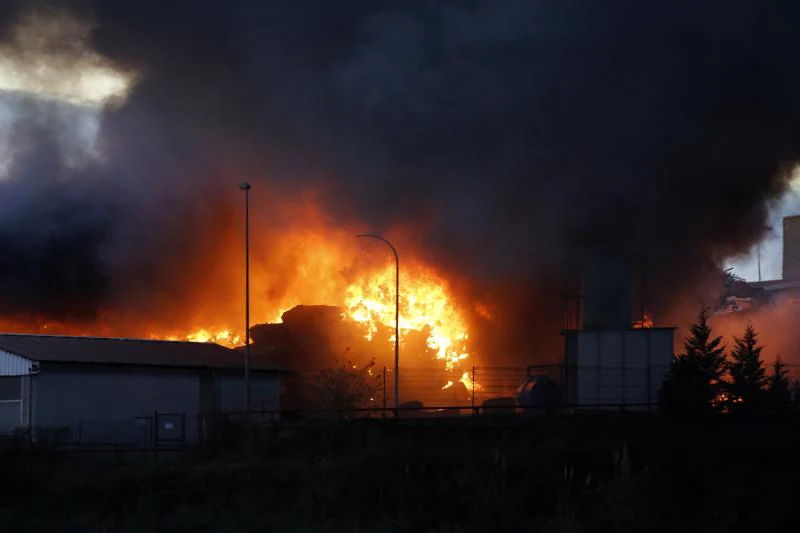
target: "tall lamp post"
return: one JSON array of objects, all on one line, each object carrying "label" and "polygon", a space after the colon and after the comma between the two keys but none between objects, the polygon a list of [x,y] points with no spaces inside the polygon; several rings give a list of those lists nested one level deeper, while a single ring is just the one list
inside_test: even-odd
[{"label": "tall lamp post", "polygon": [[249,328],[250,318],[249,285],[249,192],[252,186],[247,182],[240,182],[239,188],[245,192],[245,345],[244,368],[245,411],[249,412],[251,404],[250,371],[250,345]]},{"label": "tall lamp post", "polygon": [[396,266],[395,279],[396,284],[395,299],[395,353],[394,376],[394,403],[395,417],[398,417],[399,399],[399,256],[395,247],[386,239],[376,234],[357,234],[356,238],[373,238],[381,241],[388,245],[394,254]]}]

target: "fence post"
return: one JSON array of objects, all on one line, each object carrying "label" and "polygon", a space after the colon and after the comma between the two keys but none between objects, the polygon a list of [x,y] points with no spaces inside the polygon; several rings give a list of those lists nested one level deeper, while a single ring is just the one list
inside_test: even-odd
[{"label": "fence post", "polygon": [[156,410],[153,417],[153,429],[154,427],[153,436],[153,454],[155,459],[159,458],[158,457],[159,439],[159,420],[158,411]]},{"label": "fence post", "polygon": [[197,440],[198,444],[205,444],[206,439],[204,434],[205,432],[205,415],[202,413],[197,413],[196,418],[196,422]]},{"label": "fence post", "polygon": [[185,449],[186,447],[186,414],[185,412],[181,414],[181,449]]},{"label": "fence post", "polygon": [[474,417],[476,415],[475,404],[475,367],[473,364],[472,371],[472,386],[471,395],[472,413]]},{"label": "fence post", "polygon": [[383,410],[382,415],[385,420],[386,417],[386,397],[387,399],[386,393],[387,395],[386,386],[386,368],[384,365],[382,374],[383,378]]}]

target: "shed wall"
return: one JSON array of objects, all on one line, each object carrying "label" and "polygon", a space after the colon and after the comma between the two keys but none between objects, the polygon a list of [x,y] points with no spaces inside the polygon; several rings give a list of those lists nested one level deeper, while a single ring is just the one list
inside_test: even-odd
[{"label": "shed wall", "polygon": [[137,419],[152,419],[155,411],[162,413],[186,413],[186,435],[190,437],[196,435],[194,414],[198,412],[201,401],[200,394],[200,379],[198,373],[156,369],[114,368],[84,365],[68,366],[46,367],[39,375],[33,378],[33,426],[48,428],[71,426],[74,432],[80,431],[82,440],[120,442],[128,442],[132,440],[144,440],[141,445],[147,445],[147,421]]},{"label": "shed wall", "polygon": [[[279,409],[280,385],[280,375],[271,373],[252,373],[251,378],[251,411],[270,411]],[[239,375],[223,374],[217,379],[217,405],[220,411],[241,411],[245,409],[245,402],[244,379]]]},{"label": "shed wall", "polygon": [[22,383],[23,378],[15,376],[4,376],[0,378],[0,434],[7,434],[12,433],[18,428],[23,426]]},{"label": "shed wall", "polygon": [[[70,427],[74,438],[89,442],[101,441],[150,445],[154,412],[158,412],[163,424],[159,424],[160,435],[174,437],[180,433],[176,425],[178,418],[165,416],[169,414],[185,414],[185,435],[190,442],[197,437],[197,414],[214,410],[235,411],[244,409],[243,377],[238,373],[227,372],[212,373],[204,370],[115,367],[92,365],[46,365],[38,375],[31,377],[33,389],[33,426],[40,428]],[[279,410],[280,374],[255,372],[251,376],[251,397],[253,410]]]}]

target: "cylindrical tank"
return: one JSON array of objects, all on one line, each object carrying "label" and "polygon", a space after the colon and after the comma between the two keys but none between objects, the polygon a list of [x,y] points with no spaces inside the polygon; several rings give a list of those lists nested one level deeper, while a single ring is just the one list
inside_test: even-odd
[{"label": "cylindrical tank", "polygon": [[560,386],[546,375],[535,375],[528,377],[527,381],[518,388],[516,392],[518,405],[523,408],[527,415],[547,407],[558,405],[561,391]]},{"label": "cylindrical tank", "polygon": [[485,400],[481,403],[481,409],[483,415],[514,414],[517,407],[517,403],[514,398],[508,397],[498,397]]}]

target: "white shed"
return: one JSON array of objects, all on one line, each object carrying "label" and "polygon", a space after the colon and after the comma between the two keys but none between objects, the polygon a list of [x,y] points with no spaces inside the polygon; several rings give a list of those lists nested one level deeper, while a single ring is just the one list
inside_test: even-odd
[{"label": "white shed", "polygon": [[[153,434],[174,441],[196,439],[196,414],[220,410],[243,410],[245,400],[242,355],[218,344],[131,339],[8,334],[0,334],[0,432],[11,432],[20,427],[33,429],[35,435],[45,430],[58,428],[71,434],[73,439],[145,446],[153,443]],[[253,361],[251,379],[251,410],[274,411],[279,410],[280,372],[265,368],[257,361]]]}]

